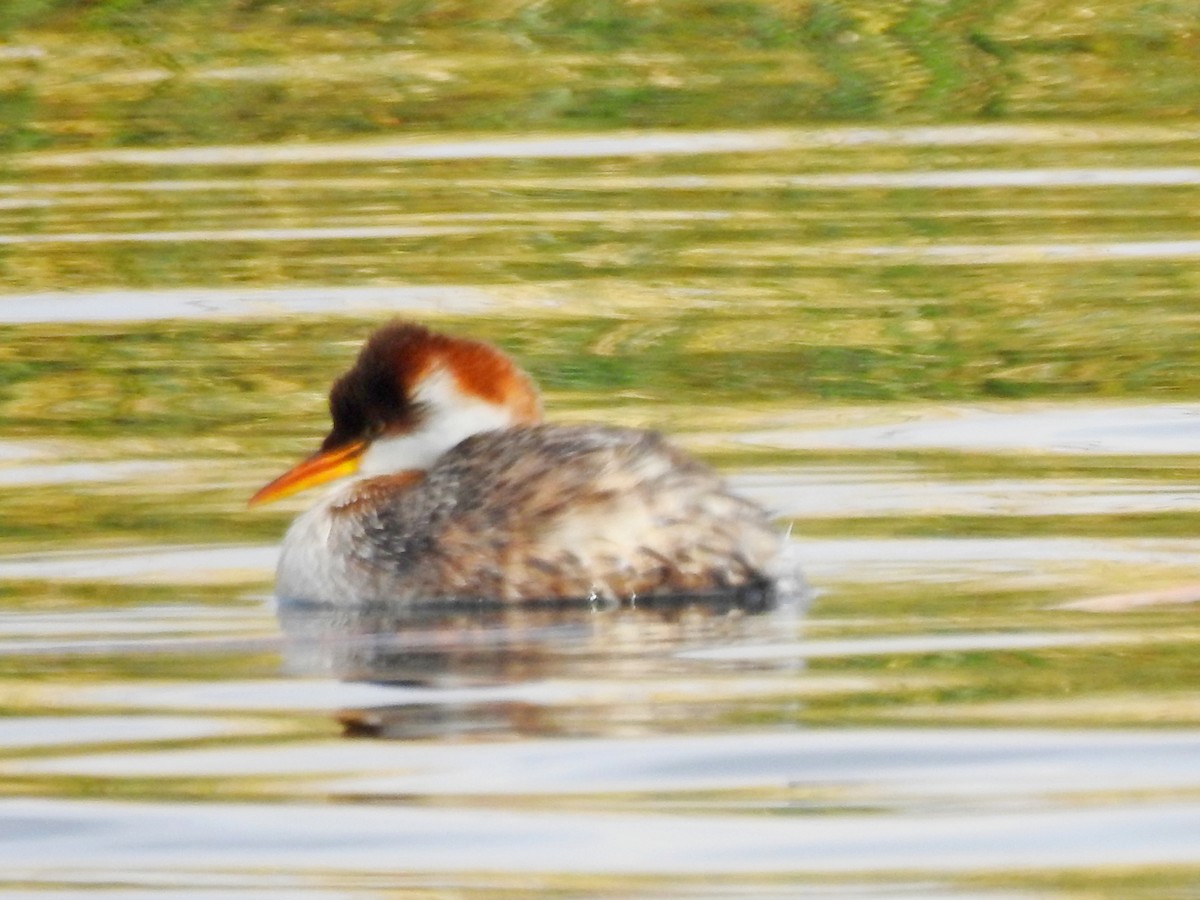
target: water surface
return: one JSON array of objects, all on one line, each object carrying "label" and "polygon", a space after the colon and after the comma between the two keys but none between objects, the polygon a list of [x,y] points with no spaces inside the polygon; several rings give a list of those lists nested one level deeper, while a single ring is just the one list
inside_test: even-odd
[{"label": "water surface", "polygon": [[[468,128],[268,141],[234,128],[225,140],[80,145],[64,137],[10,156],[0,184],[0,484],[2,888],[35,896],[378,896],[442,891],[455,896],[1188,896],[1200,888],[1200,707],[1196,607],[1200,597],[1200,372],[1195,355],[1197,125],[1155,114],[1159,94],[1123,95],[1140,118],[1095,122],[1068,115],[1036,77],[1009,98],[1060,118],[945,124],[626,123],[587,130]],[[318,442],[326,425],[323,392],[377,322],[397,314],[500,342],[541,382],[550,418],[662,428],[777,514],[816,592],[806,608],[768,617],[710,610],[574,609],[570,616],[474,616],[346,642],[317,622],[305,642],[284,642],[269,595],[277,539],[305,496],[250,512],[245,498]],[[154,68],[109,72],[94,84],[182,96],[185,81],[260,84],[282,75],[241,58],[172,80]],[[385,71],[369,53],[328,61],[332,73]],[[71,50],[46,41],[3,64],[29,66]],[[674,57],[661,57],[659,77],[701,79]],[[61,111],[72,87],[54,82],[45,108]]]}]

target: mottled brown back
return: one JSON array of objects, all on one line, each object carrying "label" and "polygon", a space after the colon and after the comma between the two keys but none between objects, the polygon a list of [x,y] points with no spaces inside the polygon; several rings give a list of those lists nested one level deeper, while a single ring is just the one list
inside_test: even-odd
[{"label": "mottled brown back", "polygon": [[383,502],[346,505],[361,530],[354,542],[354,576],[375,599],[392,601],[455,598],[522,600],[595,596],[609,598],[672,594],[697,594],[770,584],[769,567],[780,551],[782,539],[760,507],[729,492],[714,471],[670,446],[657,433],[604,427],[539,425],[473,435],[443,456],[423,478],[402,491],[385,491],[369,480],[358,489]]}]

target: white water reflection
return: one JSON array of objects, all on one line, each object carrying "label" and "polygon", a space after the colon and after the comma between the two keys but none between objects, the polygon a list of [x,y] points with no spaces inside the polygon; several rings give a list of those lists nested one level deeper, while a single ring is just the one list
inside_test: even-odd
[{"label": "white water reflection", "polygon": [[0,486],[19,486],[118,481],[138,478],[175,469],[175,462],[139,460],[97,463],[70,463],[24,466],[0,467]]},{"label": "white water reflection", "polygon": [[1092,571],[1099,562],[1114,566],[1154,567],[1193,572],[1200,568],[1200,539],[1104,539],[1031,537],[1027,538],[916,538],[833,540],[809,538],[800,540],[802,564],[811,581],[818,586],[825,580],[844,580],[869,583],[875,581],[948,582],[982,580],[1000,586],[1012,579],[1051,584],[1058,578]]},{"label": "white water reflection", "polygon": [[142,547],[116,551],[61,552],[0,557],[0,580],[24,579],[101,580],[142,582],[167,581],[186,584],[195,575],[220,576],[225,579],[242,578],[248,580],[265,579],[273,572],[278,553],[276,546],[209,546],[181,547]]},{"label": "white water reflection", "polygon": [[900,816],[854,813],[838,815],[668,815],[657,813],[571,812],[327,804],[190,804],[184,816],[174,804],[64,800],[0,799],[0,831],[12,836],[0,846],[0,861],[9,879],[41,880],[47,872],[121,872],[129,869],[257,871],[274,868],[296,873],[512,872],[639,873],[772,873],[1024,871],[1030,867],[1177,865],[1200,860],[1200,803],[1126,801],[1086,811],[1032,808],[1010,812],[916,813]]},{"label": "white water reflection", "polygon": [[743,131],[677,132],[635,132],[564,136],[504,138],[468,138],[450,141],[417,139],[239,146],[217,146],[146,150],[131,149],[31,154],[21,156],[21,165],[42,168],[75,167],[97,165],[240,165],[384,162],[391,161],[499,159],[570,159],[649,154],[662,155],[691,155],[703,153],[741,153],[777,150],[799,145],[806,133],[799,130],[766,129]]},{"label": "white water reflection", "polygon": [[88,610],[71,613],[0,613],[0,653],[12,657],[38,655],[139,654],[177,652],[192,656],[252,649],[278,649],[279,641],[273,620],[264,604],[242,609],[184,606],[141,606],[131,609]]},{"label": "white water reflection", "polygon": [[13,657],[49,656],[53,657],[122,656],[133,658],[156,654],[192,658],[198,661],[206,656],[279,651],[281,642],[275,631],[264,628],[241,635],[158,637],[114,638],[67,640],[25,640],[0,643],[0,654]]},{"label": "white water reflection", "polygon": [[779,186],[830,189],[939,189],[1152,186],[1200,185],[1200,167],[1137,168],[1098,167],[1090,168],[1062,167],[1037,169],[953,169],[949,170],[812,175],[791,175],[777,179]]},{"label": "white water reflection", "polygon": [[778,643],[758,645],[725,646],[682,651],[679,658],[715,661],[768,661],[941,653],[1074,647],[1141,642],[1145,639],[1134,634],[1115,632],[1050,632],[1023,631],[1015,632],[900,635],[837,640],[811,639],[793,643]]},{"label": "white water reflection", "polygon": [[[454,179],[459,189],[493,190],[499,185],[508,190],[569,191],[590,194],[636,191],[754,191],[796,189],[836,190],[958,190],[1008,188],[1078,188],[1180,186],[1200,185],[1200,167],[1059,167],[1035,169],[951,169],[809,174],[759,173],[725,173],[649,175],[595,173],[586,177],[554,175]],[[117,202],[114,197],[121,194],[230,193],[240,197],[251,191],[337,191],[350,195],[396,189],[425,190],[443,188],[445,181],[407,173],[391,175],[264,177],[120,181],[27,182],[0,184],[0,210]],[[456,221],[472,215],[523,221],[563,220],[608,221],[621,214],[608,208],[589,211],[558,210],[552,213],[526,210],[492,214],[441,213],[430,217],[442,221]],[[1044,210],[1005,209],[1004,216],[1044,216]],[[1094,210],[1055,210],[1055,216],[1095,216]],[[722,212],[722,217],[744,219],[756,211],[743,209]],[[862,212],[850,208],[838,214],[843,219],[860,217]],[[662,215],[671,211],[642,209],[638,215]],[[1128,210],[1130,216],[1147,217],[1153,210]],[[692,210],[678,210],[676,215],[692,215]],[[788,210],[790,217],[800,215],[802,210]],[[987,208],[969,214],[987,215]],[[1115,216],[1120,210],[1107,210],[1106,215]]]},{"label": "white water reflection", "polygon": [[394,238],[418,238],[479,233],[497,229],[493,226],[378,225],[374,226],[334,226],[202,229],[182,230],[34,233],[0,235],[0,245],[126,243],[177,243],[218,241],[267,242],[334,240],[364,240]]},{"label": "white water reflection", "polygon": [[[881,878],[859,881],[842,876],[834,883],[807,884],[751,875],[722,878],[716,885],[708,878],[671,877],[646,884],[644,878],[608,889],[609,879],[601,878],[596,890],[607,896],[638,898],[689,898],[693,900],[740,897],[762,900],[806,898],[860,900],[947,900],[1030,900],[1027,892],[995,889],[967,889],[930,877],[911,879]],[[173,900],[227,900],[234,892],[239,900],[277,900],[281,896],[303,900],[347,900],[352,897],[378,897],[378,893],[362,884],[384,881],[395,885],[397,874],[374,878],[369,875],[350,875],[345,880],[345,887],[330,886],[339,880],[319,876],[241,871],[232,874],[220,873],[122,872],[122,882],[130,887],[120,893],[120,899],[169,897]],[[565,892],[539,878],[544,891],[534,894],[525,875],[501,875],[404,873],[404,890],[423,896],[461,896],[500,897],[561,895]],[[107,890],[111,876],[97,876],[83,872],[59,873],[51,887],[41,884],[28,891],[6,889],[6,900],[88,900],[99,890]],[[572,884],[571,896],[579,893]]]},{"label": "white water reflection", "polygon": [[0,194],[19,198],[30,194],[66,198],[63,203],[75,203],[74,195],[98,194],[107,197],[124,193],[207,193],[230,192],[240,196],[251,190],[339,189],[356,192],[377,190],[397,183],[414,184],[413,180],[366,176],[324,177],[320,176],[289,178],[247,176],[242,178],[171,179],[152,179],[132,181],[91,181],[79,179],[68,182],[24,182],[0,184]]},{"label": "white water reflection", "polygon": [[794,449],[919,449],[932,448],[971,451],[1011,451],[1080,454],[1133,454],[1160,455],[1200,453],[1200,404],[1183,403],[1160,405],[1066,405],[1002,410],[979,408],[941,409],[916,413],[886,424],[840,429],[798,429],[746,432],[737,437],[744,443]]},{"label": "white water reflection", "polygon": [[753,153],[820,148],[1027,145],[1167,144],[1192,141],[1200,136],[1200,128],[1184,124],[1148,125],[1125,123],[1118,125],[1026,124],[845,127],[695,131],[651,131],[509,138],[466,137],[458,140],[369,140],[343,142],[26,153],[13,157],[14,165],[33,168],[76,168],[100,165],[239,165],[380,162],[402,160],[571,159],[637,155],[679,155]]},{"label": "white water reflection", "polygon": [[[508,189],[545,190],[571,190],[590,194],[612,191],[749,191],[807,189],[827,191],[890,190],[964,190],[1006,188],[1093,188],[1139,186],[1200,186],[1200,167],[1130,167],[1064,167],[1020,169],[928,169],[901,171],[802,174],[762,173],[660,175],[598,174],[587,177],[544,176],[540,177],[507,177],[498,180]],[[277,185],[296,187],[353,187],[341,179],[314,178]],[[457,186],[481,188],[496,185],[497,179],[456,179]],[[1045,215],[1045,210],[1004,210],[1004,216]],[[405,179],[405,185],[427,188],[437,186],[431,179]],[[1055,209],[1055,217],[1072,214],[1095,216],[1096,212]],[[842,220],[862,215],[857,209],[847,209],[837,214]],[[165,190],[200,190],[205,182],[195,182],[193,188],[164,186]],[[1128,211],[1131,216],[1146,217],[1152,212],[1141,209]],[[116,184],[117,190],[139,190],[136,186]],[[109,190],[106,183],[94,183],[94,190]],[[983,215],[997,210],[977,209],[972,214]],[[48,192],[59,191],[58,185],[46,185]],[[802,215],[803,210],[788,210],[790,216]],[[820,210],[822,219],[829,214]],[[1118,214],[1114,209],[1105,215]]]},{"label": "white water reflection", "polygon": [[168,581],[187,583],[196,575],[226,579],[267,580],[273,572],[279,554],[276,545],[239,546],[197,545],[193,546],[140,546],[111,551],[107,550],[23,554],[0,557],[0,580],[37,579],[143,582]]},{"label": "white water reflection", "polygon": [[194,683],[181,682],[83,686],[74,697],[55,696],[52,690],[46,693],[44,702],[57,707],[79,699],[111,708],[139,711],[163,711],[170,710],[264,712],[278,711],[327,713],[344,708],[386,708],[443,706],[450,708],[499,703],[521,703],[547,707],[574,705],[603,706],[627,704],[650,704],[668,698],[679,702],[702,703],[770,696],[810,696],[874,690],[897,681],[863,676],[807,676],[799,681],[753,674],[735,678],[708,678],[696,672],[683,679],[556,679],[492,685],[447,687],[357,683],[311,678],[294,678],[256,681],[230,680]]},{"label": "white water reflection", "polygon": [[43,448],[34,445],[7,441],[0,441],[0,461],[5,462],[25,460],[42,456],[45,452]]},{"label": "white water reflection", "polygon": [[731,480],[740,492],[784,514],[807,518],[947,514],[1009,516],[1133,514],[1200,509],[1200,484],[1107,479],[968,479],[942,480],[925,476],[919,470],[839,467],[817,467],[798,470],[742,475]]},{"label": "white water reflection", "polygon": [[[510,796],[766,790],[781,791],[776,803],[787,803],[789,790],[837,789],[854,792],[854,802],[907,808],[913,800],[970,799],[978,803],[1059,802],[1072,793],[1115,789],[1188,791],[1199,788],[1200,732],[1096,731],[1085,732],[1012,729],[850,729],[624,738],[530,739],[519,742],[366,743],[322,742],[250,747],[92,753],[0,764],[3,771],[97,777],[195,777],[256,778],[280,774],[314,778],[310,791],[337,795]],[[1137,758],[1144,764],[1131,771],[1129,759]]]},{"label": "white water reflection", "polygon": [[470,285],[382,286],[257,289],[253,288],[136,290],[84,292],[53,292],[0,295],[0,324],[25,324],[75,322],[144,322],[177,319],[214,319],[238,317],[270,318],[315,314],[368,315],[382,313],[469,313],[491,309],[501,298],[496,292]]},{"label": "white water reflection", "polygon": [[[568,190],[589,193],[638,190],[677,191],[750,191],[795,188],[828,190],[923,189],[1062,188],[1200,185],[1200,167],[1067,167],[1004,169],[951,169],[809,174],[762,173],[661,175],[595,174],[584,177],[553,175],[454,179],[459,188],[494,189],[498,184],[507,189],[544,190]],[[269,177],[118,181],[31,182],[0,184],[1,209],[47,208],[58,202],[79,203],[78,195],[93,194],[108,198],[121,193],[201,193],[262,191],[335,190],[355,194],[400,187],[428,189],[444,185],[444,181],[405,175]],[[537,219],[540,215],[527,210],[507,213],[507,218]],[[610,209],[586,213],[592,220],[615,215]],[[540,216],[569,217],[568,210]],[[1136,210],[1130,214],[1146,216],[1150,211]],[[737,217],[745,216],[749,210],[737,210]],[[855,215],[850,209],[840,215]],[[442,219],[456,216],[438,215]]]},{"label": "white water reflection", "polygon": [[105,743],[131,743],[192,740],[275,730],[260,724],[252,726],[248,720],[236,720],[228,717],[208,718],[197,716],[64,715],[60,716],[0,716],[0,751],[45,747],[77,747],[83,745]]},{"label": "white water reflection", "polygon": [[888,260],[911,260],[930,263],[970,265],[1099,262],[1126,260],[1146,260],[1191,258],[1200,256],[1200,240],[1176,239],[1170,240],[1139,241],[1059,242],[978,244],[932,244],[921,246],[879,246],[844,250],[837,247],[834,252]]},{"label": "white water reflection", "polygon": [[734,244],[698,246],[681,254],[688,261],[733,268],[787,262],[792,265],[822,267],[833,264],[848,265],[876,262],[881,264],[964,265],[1062,264],[1115,261],[1185,259],[1200,256],[1200,239],[1164,239],[1160,240],[1121,240],[1023,243],[1019,242],[957,244],[951,243],[892,244],[875,246],[803,244],[760,245],[751,250]]},{"label": "white water reflection", "polygon": [[1089,597],[1057,605],[1058,609],[1098,612],[1119,612],[1153,606],[1166,606],[1183,604],[1200,603],[1200,583],[1193,582],[1172,587]]},{"label": "white water reflection", "polygon": [[209,608],[179,605],[175,606],[140,606],[132,609],[84,610],[57,613],[9,612],[0,614],[0,636],[11,638],[25,636],[41,638],[66,636],[155,635],[183,633],[236,631],[246,627],[247,623],[261,623],[268,618],[265,611],[249,609],[242,610],[225,607]]}]

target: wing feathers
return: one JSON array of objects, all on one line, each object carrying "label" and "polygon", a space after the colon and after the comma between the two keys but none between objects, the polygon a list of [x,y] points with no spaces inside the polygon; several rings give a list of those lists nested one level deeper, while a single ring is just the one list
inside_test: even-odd
[{"label": "wing feathers", "polygon": [[[536,426],[475,435],[447,453],[423,479],[376,511],[363,532],[370,543],[361,562],[374,568],[382,589],[408,597],[431,599],[448,594],[516,600],[596,595],[616,599],[639,595],[698,593],[764,583],[768,566],[780,551],[781,539],[760,507],[731,494],[713,471],[673,448],[655,433],[602,427]],[[422,532],[433,536],[426,544],[413,539]]]}]

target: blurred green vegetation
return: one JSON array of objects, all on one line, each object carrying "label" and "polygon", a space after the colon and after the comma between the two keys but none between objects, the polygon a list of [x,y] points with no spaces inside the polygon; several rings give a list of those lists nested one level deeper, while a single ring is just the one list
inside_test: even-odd
[{"label": "blurred green vegetation", "polygon": [[0,146],[11,150],[258,142],[434,131],[743,126],[838,120],[939,121],[1007,117],[1194,117],[1200,92],[1200,68],[1194,64],[1200,37],[1191,0],[1149,2],[1041,0],[905,0],[880,4],[821,0],[542,0],[335,0],[314,4],[233,0],[10,0],[0,8]]}]

